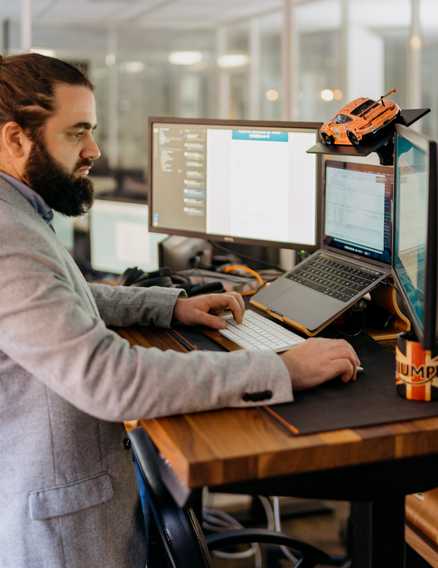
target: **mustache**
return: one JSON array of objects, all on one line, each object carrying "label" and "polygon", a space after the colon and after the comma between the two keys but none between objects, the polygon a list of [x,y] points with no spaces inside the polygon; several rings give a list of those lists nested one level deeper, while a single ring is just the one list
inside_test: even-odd
[{"label": "mustache", "polygon": [[76,170],[77,170],[83,167],[92,167],[94,162],[93,160],[85,158],[77,162],[75,169]]}]

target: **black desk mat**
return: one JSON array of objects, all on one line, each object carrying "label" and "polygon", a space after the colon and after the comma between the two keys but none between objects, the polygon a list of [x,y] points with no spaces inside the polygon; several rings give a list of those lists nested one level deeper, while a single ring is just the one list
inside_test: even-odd
[{"label": "black desk mat", "polygon": [[[354,428],[438,416],[438,402],[421,402],[405,400],[398,395],[395,384],[395,354],[393,348],[377,343],[364,333],[349,340],[359,355],[364,371],[356,382],[344,383],[339,379],[335,379],[316,388],[294,393],[295,402],[269,406],[270,415],[284,423],[288,424],[290,431],[296,434],[306,434],[348,428]],[[221,346],[202,334],[202,328],[179,326],[180,332],[200,350],[226,351]]]},{"label": "black desk mat", "polygon": [[270,409],[282,419],[292,426],[291,430],[298,434],[304,434],[348,428],[354,428],[438,416],[438,402],[421,402],[405,400],[398,395],[395,386],[395,354],[392,348],[378,344],[366,335],[362,335],[350,341],[358,352],[364,371],[355,382],[345,384],[337,378],[314,389],[294,393],[295,402],[271,406]]}]

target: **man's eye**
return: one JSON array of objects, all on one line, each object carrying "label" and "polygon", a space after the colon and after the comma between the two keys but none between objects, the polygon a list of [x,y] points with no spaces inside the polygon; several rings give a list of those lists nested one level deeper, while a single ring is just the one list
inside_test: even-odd
[{"label": "man's eye", "polygon": [[84,131],[77,131],[79,132],[74,132],[70,133],[70,137],[74,139],[78,140],[82,139],[84,135]]}]

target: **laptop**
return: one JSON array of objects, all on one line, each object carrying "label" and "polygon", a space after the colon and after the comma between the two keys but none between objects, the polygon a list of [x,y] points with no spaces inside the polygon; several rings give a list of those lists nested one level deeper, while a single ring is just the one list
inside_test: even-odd
[{"label": "laptop", "polygon": [[323,224],[321,248],[278,279],[255,294],[250,303],[280,320],[301,330],[310,335],[317,333],[374,288],[391,273],[392,247],[392,219],[393,167],[326,160],[323,181]]}]

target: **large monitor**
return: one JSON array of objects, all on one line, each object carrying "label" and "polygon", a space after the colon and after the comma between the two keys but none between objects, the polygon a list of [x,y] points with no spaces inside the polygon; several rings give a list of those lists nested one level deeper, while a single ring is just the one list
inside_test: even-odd
[{"label": "large monitor", "polygon": [[437,324],[437,231],[437,144],[408,128],[397,125],[396,132],[395,161],[394,222],[394,271],[397,283],[406,303],[414,329],[421,344],[427,349],[436,348]]},{"label": "large monitor", "polygon": [[136,266],[145,271],[157,270],[159,266],[158,244],[168,235],[160,234],[152,234],[148,232],[148,208],[146,204],[104,199],[96,199],[89,213],[90,227],[90,257],[92,268],[98,271],[119,274],[123,272],[126,268]]},{"label": "large monitor", "polygon": [[319,242],[320,230],[320,158],[305,151],[316,142],[320,123],[302,123],[214,120],[176,119],[162,117],[149,119],[150,177],[149,204],[149,228],[153,231],[233,242],[270,245],[314,251]]}]

